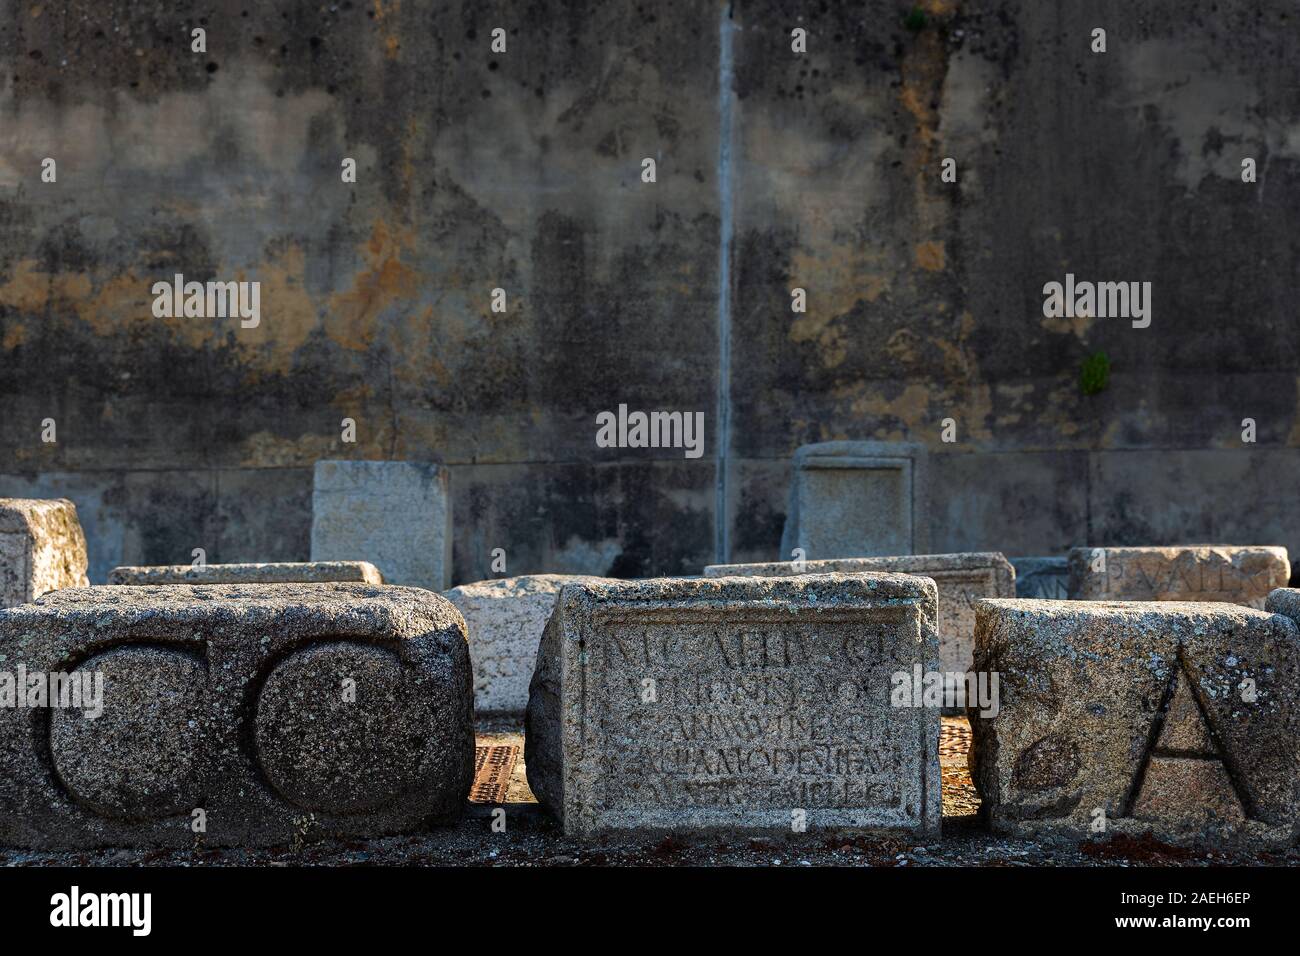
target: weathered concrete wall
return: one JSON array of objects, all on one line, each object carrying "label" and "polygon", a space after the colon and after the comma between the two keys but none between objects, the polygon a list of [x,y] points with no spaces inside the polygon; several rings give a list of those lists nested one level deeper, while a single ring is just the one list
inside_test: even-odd
[{"label": "weathered concrete wall", "polygon": [[[1217,540],[1300,546],[1300,520],[1279,493],[1300,477],[1300,331],[1293,320],[1300,204],[1300,15],[1271,2],[928,0],[926,26],[908,29],[902,3],[473,3],[139,3],[24,0],[0,14],[0,495],[72,497],[88,534],[94,583],[116,564],[177,563],[204,546],[209,561],[306,560],[312,466],[318,458],[427,458],[452,467],[456,581],[489,577],[492,548],[506,549],[509,574],[549,571],[635,576],[777,557],[791,452],[802,442],[848,438],[908,439],[931,447],[931,550],[1050,554],[1074,545]],[[1041,287],[1070,270],[1083,279],[1152,281],[1155,318],[1146,330],[1116,319],[1044,320]],[[706,455],[596,448],[595,414],[628,407],[706,412]],[[189,279],[260,280],[263,321],[154,318],[149,286],[180,271]],[[1112,361],[1109,388],[1083,396],[1079,363],[1099,349]],[[792,27],[809,29],[809,53],[790,53]],[[1260,182],[1240,182],[1240,158],[1258,160]],[[1257,419],[1259,445],[1240,443],[1242,418]],[[1108,53],[1089,52],[1092,27],[1108,29]],[[942,157],[958,159],[959,183],[940,182]],[[207,28],[207,54],[189,52],[192,27]],[[808,313],[791,314],[793,286],[808,289]],[[357,158],[358,183],[340,182],[342,157]],[[489,51],[493,26],[509,31],[505,55]],[[357,420],[357,444],[339,441],[343,417]],[[957,419],[958,443],[939,441],[944,417]],[[508,313],[490,311],[491,289],[507,290]],[[645,156],[657,159],[658,183],[640,182]],[[58,160],[58,182],[40,182],[45,156]],[[716,548],[718,504],[725,506],[725,555]],[[41,442],[42,419],[56,419],[58,442]]]}]

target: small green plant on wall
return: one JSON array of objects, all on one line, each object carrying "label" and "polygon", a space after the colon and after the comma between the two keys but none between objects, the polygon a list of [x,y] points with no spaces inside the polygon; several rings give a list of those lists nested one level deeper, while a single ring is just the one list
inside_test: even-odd
[{"label": "small green plant on wall", "polygon": [[913,6],[904,19],[904,24],[906,28],[914,32],[920,31],[926,27],[928,23],[928,18],[924,10],[919,6]]},{"label": "small green plant on wall", "polygon": [[1098,351],[1086,357],[1080,367],[1080,385],[1083,395],[1092,395],[1100,393],[1108,387],[1110,374],[1110,360],[1104,351]]}]

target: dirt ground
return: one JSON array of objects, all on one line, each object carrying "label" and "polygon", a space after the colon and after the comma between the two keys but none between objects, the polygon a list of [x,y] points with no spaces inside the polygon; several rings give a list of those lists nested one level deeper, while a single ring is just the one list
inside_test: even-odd
[{"label": "dirt ground", "polygon": [[[480,767],[468,812],[459,824],[419,834],[361,841],[323,841],[295,849],[245,850],[200,848],[182,851],[107,849],[93,852],[47,853],[0,849],[0,866],[82,865],[95,866],[500,866],[523,867],[572,866],[1002,866],[1139,866],[1300,865],[1300,848],[1276,853],[1233,853],[1194,851],[1146,839],[1119,836],[1064,843],[995,838],[980,827],[977,815],[979,800],[965,765],[971,730],[965,718],[944,718],[940,749],[944,811],[942,838],[923,843],[903,839],[806,837],[685,840],[668,837],[649,842],[584,844],[565,839],[528,790],[520,730],[509,722],[487,722],[478,735]],[[493,832],[493,810],[505,806],[505,832]]]}]

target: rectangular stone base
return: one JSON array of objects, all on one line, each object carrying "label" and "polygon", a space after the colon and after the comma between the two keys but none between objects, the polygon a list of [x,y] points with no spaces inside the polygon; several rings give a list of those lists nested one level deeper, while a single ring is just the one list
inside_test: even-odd
[{"label": "rectangular stone base", "polygon": [[937,834],[941,817],[938,708],[896,706],[890,694],[900,674],[910,682],[914,665],[933,670],[937,655],[934,584],[916,576],[831,574],[781,578],[664,579],[566,584],[543,638],[531,689],[525,744],[528,775],[534,794],[558,816],[569,836],[660,834],[792,835],[879,831]]}]

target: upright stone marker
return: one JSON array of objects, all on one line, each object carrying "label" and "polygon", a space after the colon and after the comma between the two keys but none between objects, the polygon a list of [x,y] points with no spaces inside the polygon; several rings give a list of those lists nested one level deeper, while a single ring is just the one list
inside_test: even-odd
[{"label": "upright stone marker", "polygon": [[1287,552],[1283,547],[1249,546],[1187,546],[1183,547],[1140,547],[1074,548],[1069,553],[1070,597],[1081,600],[1188,601],[1229,602],[1262,609],[1270,590],[1286,586],[1291,572]]},{"label": "upright stone marker", "polygon": [[1152,602],[1148,603],[994,600],[979,604],[975,666],[1000,674],[1000,708],[995,717],[981,718],[972,712],[972,775],[983,800],[983,813],[996,832],[1032,838],[1055,835],[1076,842],[1100,833],[1153,833],[1162,840],[1192,844],[1245,843],[1289,844],[1296,838],[1300,812],[1300,634],[1292,618],[1224,603]]},{"label": "upright stone marker", "polygon": [[996,551],[966,553],[816,560],[797,565],[790,562],[706,566],[704,577],[749,576],[789,576],[796,573],[855,573],[888,572],[924,576],[934,580],[938,589],[938,624],[940,669],[950,673],[970,671],[973,656],[975,621],[975,602],[980,599],[1016,596],[1015,571],[1004,556]]},{"label": "upright stone marker", "polygon": [[462,618],[446,600],[422,589],[346,584],[68,588],[0,614],[0,694],[33,684],[61,690],[0,707],[0,844],[46,849],[105,846],[280,845],[313,838],[383,835],[457,818],[470,791],[474,762],[471,674]]},{"label": "upright stone marker", "polygon": [[86,540],[73,502],[65,499],[30,499],[0,498],[0,609],[26,603],[44,594],[62,588],[88,586]]},{"label": "upright stone marker", "polygon": [[531,687],[525,742],[528,778],[533,791],[560,819],[567,834],[585,838],[605,834],[710,831],[775,835],[876,830],[937,834],[941,815],[938,708],[891,706],[893,686],[936,665],[935,585],[916,576],[831,574],[781,578],[657,579],[565,585],[543,638]]},{"label": "upright stone marker", "polygon": [[1063,556],[1047,556],[1043,557],[1013,557],[1009,559],[1015,570],[1016,597],[1045,600],[1063,600],[1069,597],[1069,573],[1067,559]]},{"label": "upright stone marker", "polygon": [[108,585],[230,584],[251,583],[265,584],[280,583],[355,583],[384,584],[382,576],[372,564],[360,561],[321,561],[323,562],[239,563],[231,564],[155,566],[126,566],[114,568],[109,574]]},{"label": "upright stone marker", "polygon": [[928,547],[928,530],[921,514],[925,502],[926,452],[919,444],[870,441],[837,441],[801,446],[793,459],[793,476],[780,557],[790,559],[795,548],[800,548],[805,559],[922,554]]},{"label": "upright stone marker", "polygon": [[458,608],[466,622],[474,671],[475,710],[480,713],[521,714],[527,709],[529,685],[542,634],[555,606],[558,593],[564,584],[579,581],[601,581],[599,577],[572,575],[529,575],[470,583],[445,591],[444,596]]},{"label": "upright stone marker", "polygon": [[447,469],[433,464],[396,461],[318,461],[315,466],[311,550],[311,561],[365,561],[375,565],[388,583],[442,591],[448,586],[451,566],[451,504]]}]

